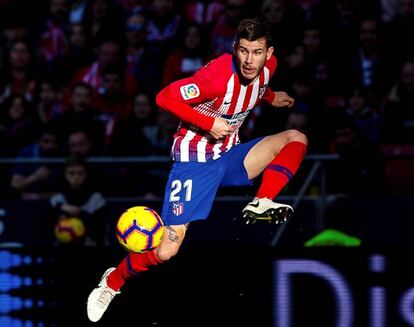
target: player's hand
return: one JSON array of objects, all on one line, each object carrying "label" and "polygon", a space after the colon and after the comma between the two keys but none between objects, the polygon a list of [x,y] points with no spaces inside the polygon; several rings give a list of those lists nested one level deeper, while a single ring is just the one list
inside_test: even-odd
[{"label": "player's hand", "polygon": [[287,107],[290,108],[294,105],[294,99],[287,94],[288,93],[281,91],[277,91],[279,92],[274,92],[275,96],[275,97],[272,103],[273,106],[279,108]]},{"label": "player's hand", "polygon": [[213,126],[210,132],[209,132],[213,137],[215,140],[223,139],[229,136],[233,133],[233,129],[223,118],[217,117],[214,122]]}]

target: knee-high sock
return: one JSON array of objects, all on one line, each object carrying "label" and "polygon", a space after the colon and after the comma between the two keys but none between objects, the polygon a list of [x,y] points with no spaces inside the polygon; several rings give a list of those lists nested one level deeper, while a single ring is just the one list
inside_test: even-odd
[{"label": "knee-high sock", "polygon": [[141,272],[147,271],[150,267],[158,265],[163,262],[155,255],[154,250],[143,253],[134,253],[130,252],[121,262],[114,271],[110,273],[107,279],[107,283],[109,287],[117,291],[123,286],[126,280],[137,274]]},{"label": "knee-high sock", "polygon": [[266,197],[273,200],[279,193],[297,171],[305,155],[307,146],[301,142],[296,141],[286,144],[279,153],[270,163],[263,172],[262,181],[256,195],[257,197],[262,198]]}]

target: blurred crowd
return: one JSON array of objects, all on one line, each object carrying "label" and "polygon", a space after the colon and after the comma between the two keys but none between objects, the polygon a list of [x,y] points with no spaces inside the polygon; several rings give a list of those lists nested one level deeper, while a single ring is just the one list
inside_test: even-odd
[{"label": "blurred crowd", "polygon": [[[155,107],[154,98],[159,89],[177,79],[190,75],[210,60],[226,52],[231,52],[237,24],[244,17],[261,16],[271,24],[278,67],[270,86],[275,90],[285,90],[297,100],[292,110],[274,110],[264,103],[250,115],[241,132],[243,140],[292,128],[299,129],[308,135],[310,142],[309,153],[340,153],[343,159],[330,167],[331,181],[328,190],[347,192],[385,190],[384,167],[381,148],[384,144],[414,144],[414,44],[411,39],[414,28],[414,0],[157,0],[0,0],[0,156],[4,158],[30,158],[57,157],[72,158],[110,156],[168,156],[178,120]],[[92,194],[96,189],[113,196],[162,196],[167,171],[157,167],[116,164],[111,166],[97,165],[88,170],[88,189]],[[29,164],[2,166],[0,177],[1,191],[9,197],[29,199],[46,199],[68,187],[63,165]]]}]

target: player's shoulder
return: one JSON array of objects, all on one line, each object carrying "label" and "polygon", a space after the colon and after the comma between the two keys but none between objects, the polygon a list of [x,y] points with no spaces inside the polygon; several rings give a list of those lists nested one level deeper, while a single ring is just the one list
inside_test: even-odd
[{"label": "player's shoulder", "polygon": [[224,54],[222,55],[209,61],[204,67],[206,69],[212,72],[218,72],[222,73],[226,71],[227,70],[231,71],[232,65],[232,55],[230,54]]},{"label": "player's shoulder", "polygon": [[272,56],[267,60],[265,65],[271,72],[272,73],[276,70],[277,64],[277,58],[273,53]]},{"label": "player's shoulder", "polygon": [[196,72],[195,79],[203,84],[208,83],[210,87],[215,86],[217,87],[222,81],[226,81],[233,72],[232,69],[232,56],[228,54],[225,54],[210,61]]}]

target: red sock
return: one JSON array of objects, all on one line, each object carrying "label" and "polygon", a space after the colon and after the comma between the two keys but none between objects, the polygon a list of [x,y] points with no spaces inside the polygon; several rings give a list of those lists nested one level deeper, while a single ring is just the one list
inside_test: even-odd
[{"label": "red sock", "polygon": [[159,265],[162,261],[158,258],[153,250],[143,253],[134,253],[130,252],[122,261],[116,268],[115,270],[108,275],[107,282],[108,286],[116,291],[120,289],[124,284],[126,280],[136,275],[141,272],[146,271],[153,266]]},{"label": "red sock", "polygon": [[306,145],[301,142],[296,141],[286,144],[279,153],[264,170],[261,184],[255,197],[262,198],[266,197],[273,200],[280,192],[297,171],[306,153]]}]

